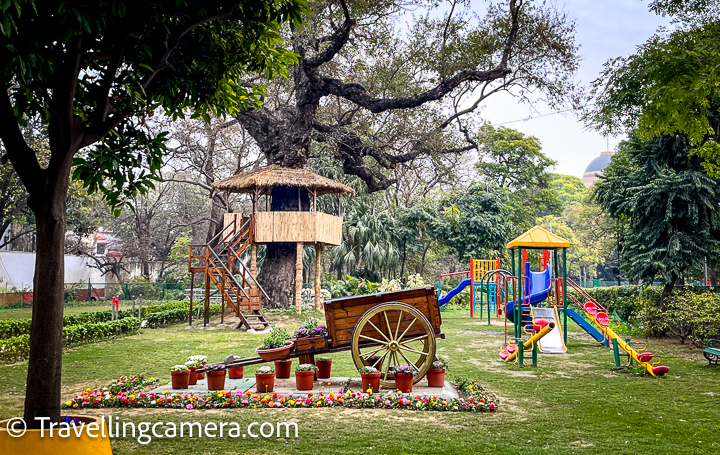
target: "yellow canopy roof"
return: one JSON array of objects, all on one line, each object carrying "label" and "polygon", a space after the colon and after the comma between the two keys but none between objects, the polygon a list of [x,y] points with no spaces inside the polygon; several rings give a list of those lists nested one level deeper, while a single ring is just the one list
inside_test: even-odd
[{"label": "yellow canopy roof", "polygon": [[571,246],[570,242],[554,234],[539,226],[535,226],[507,244],[507,249],[511,249],[520,247],[529,248],[546,248],[550,249],[555,248],[567,248]]}]

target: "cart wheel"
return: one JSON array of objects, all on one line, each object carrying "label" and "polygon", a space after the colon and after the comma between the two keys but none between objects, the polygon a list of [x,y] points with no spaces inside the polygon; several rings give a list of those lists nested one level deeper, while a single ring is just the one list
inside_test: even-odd
[{"label": "cart wheel", "polygon": [[[352,354],[355,365],[359,369],[367,365],[378,367],[382,373],[381,380],[382,387],[394,387],[394,375],[388,373],[390,367],[398,365],[412,365],[420,372],[414,378],[414,383],[420,381],[430,369],[436,353],[436,340],[432,326],[426,317],[415,308],[407,304],[395,302],[389,302],[374,307],[367,311],[358,321],[353,332],[352,345]],[[371,365],[367,360],[374,356],[379,358]]]}]

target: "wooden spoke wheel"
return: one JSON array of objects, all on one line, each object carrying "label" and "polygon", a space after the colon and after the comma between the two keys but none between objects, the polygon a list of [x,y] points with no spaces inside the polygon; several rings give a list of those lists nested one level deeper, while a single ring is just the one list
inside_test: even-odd
[{"label": "wooden spoke wheel", "polygon": [[[435,358],[436,348],[436,340],[432,326],[426,317],[417,309],[404,303],[388,302],[374,307],[367,311],[358,321],[353,332],[352,343],[352,354],[355,365],[359,369],[365,366],[379,367],[383,387],[394,388],[394,375],[389,373],[391,367],[403,365],[414,366],[419,372],[414,378],[414,383],[420,381],[426,374]],[[378,358],[371,365],[368,361],[374,357]]]}]

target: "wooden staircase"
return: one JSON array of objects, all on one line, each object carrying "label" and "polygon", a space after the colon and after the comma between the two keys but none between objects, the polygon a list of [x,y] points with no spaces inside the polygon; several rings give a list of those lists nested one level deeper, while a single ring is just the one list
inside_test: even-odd
[{"label": "wooden staircase", "polygon": [[188,269],[190,273],[203,273],[205,278],[205,309],[204,326],[209,322],[210,288],[212,283],[221,296],[223,308],[220,316],[223,323],[226,304],[240,320],[238,328],[250,329],[254,326],[268,327],[269,324],[262,313],[262,295],[267,295],[241,259],[241,254],[255,241],[253,217],[246,218],[239,214],[225,223],[224,229],[206,245],[190,245],[189,264]]}]

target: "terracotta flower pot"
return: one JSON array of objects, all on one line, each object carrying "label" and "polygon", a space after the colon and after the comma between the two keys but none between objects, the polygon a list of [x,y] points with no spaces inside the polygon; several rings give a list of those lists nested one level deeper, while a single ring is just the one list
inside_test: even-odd
[{"label": "terracotta flower pot", "polygon": [[240,366],[242,367],[238,367],[230,368],[228,370],[228,377],[231,379],[242,379],[244,375],[244,367]]},{"label": "terracotta flower pot", "polygon": [[226,373],[225,369],[220,371],[211,371],[207,372],[207,382],[208,390],[223,390],[225,387],[225,381]]},{"label": "terracotta flower pot", "polygon": [[191,367],[190,370],[190,374],[189,385],[196,385],[197,383],[198,377],[199,375],[196,371],[198,367]]},{"label": "terracotta flower pot", "polygon": [[313,386],[315,371],[295,371],[296,382],[296,386],[298,390],[312,390]]},{"label": "terracotta flower pot", "polygon": [[317,372],[318,379],[326,379],[331,377],[331,372],[332,360],[326,361],[316,361],[315,364],[319,369]]},{"label": "terracotta flower pot", "polygon": [[265,350],[259,349],[261,348],[256,348],[256,352],[261,359],[268,361],[281,360],[287,358],[293,348],[294,342],[295,341],[289,340],[289,344],[283,347]]},{"label": "terracotta flower pot", "polygon": [[274,388],[275,376],[275,372],[271,373],[255,373],[256,383],[256,391],[259,393],[271,392]]},{"label": "terracotta flower pot", "polygon": [[0,420],[0,454],[19,454],[26,453],[34,455],[53,455],[62,454],[85,455],[112,455],[112,451],[107,427],[101,433],[102,417],[74,415],[68,416],[80,418],[85,424],[77,435],[74,428],[70,430],[69,437],[58,437],[58,428],[54,427],[54,436],[50,437],[46,426],[44,430],[36,429],[29,429],[21,436],[17,437],[16,433],[11,433],[7,431],[8,424],[17,424],[13,427],[17,430],[21,428],[16,421]]},{"label": "terracotta flower pot", "polygon": [[[205,379],[205,373],[198,373],[198,380]],[[204,363],[201,365],[205,366],[206,364],[206,362],[202,362]]]},{"label": "terracotta flower pot", "polygon": [[395,373],[394,377],[396,389],[401,391],[403,393],[407,393],[412,392],[413,384],[413,373]]},{"label": "terracotta flower pot", "polygon": [[367,394],[368,389],[372,389],[373,392],[376,393],[380,390],[380,379],[383,373],[377,373],[369,374],[361,373],[362,385],[362,392]]},{"label": "terracotta flower pot", "polygon": [[171,371],[172,383],[172,389],[187,389],[189,386],[191,372],[189,371]]},{"label": "terracotta flower pot", "polygon": [[275,374],[278,379],[285,379],[290,378],[292,368],[292,359],[285,360],[277,360],[274,362],[275,368]]},{"label": "terracotta flower pot", "polygon": [[427,374],[428,386],[431,387],[443,387],[445,379],[445,369],[430,369]]}]

